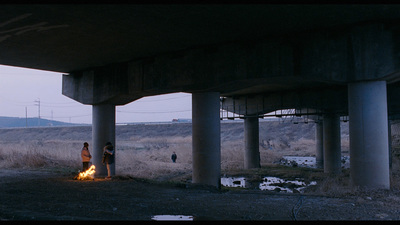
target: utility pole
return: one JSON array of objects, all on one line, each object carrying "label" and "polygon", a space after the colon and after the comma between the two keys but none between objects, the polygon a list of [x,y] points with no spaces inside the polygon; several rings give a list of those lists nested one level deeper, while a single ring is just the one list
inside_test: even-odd
[{"label": "utility pole", "polygon": [[28,127],[28,123],[27,114],[27,107],[25,107],[25,111],[26,123],[26,127]]},{"label": "utility pole", "polygon": [[40,98],[38,98],[38,100],[33,101],[36,103],[34,104],[38,106],[38,126],[40,126]]}]

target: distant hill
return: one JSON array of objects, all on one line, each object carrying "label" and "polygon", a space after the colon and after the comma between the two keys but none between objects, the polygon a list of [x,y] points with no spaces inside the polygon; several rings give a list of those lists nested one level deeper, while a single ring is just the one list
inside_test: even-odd
[{"label": "distant hill", "polygon": [[0,115],[0,128],[8,128],[29,127],[41,127],[62,126],[74,126],[83,125],[81,124],[68,123],[52,120],[42,119],[41,117],[40,121],[40,125],[38,118],[28,118],[8,117],[1,117]]}]

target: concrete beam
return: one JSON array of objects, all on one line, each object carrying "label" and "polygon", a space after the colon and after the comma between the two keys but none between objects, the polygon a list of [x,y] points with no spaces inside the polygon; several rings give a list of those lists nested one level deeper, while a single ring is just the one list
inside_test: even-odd
[{"label": "concrete beam", "polygon": [[192,93],[192,152],[193,162],[192,164],[193,168],[192,181],[193,183],[210,185],[220,188],[221,186],[221,167],[220,169],[221,159],[220,120],[219,113],[220,101],[219,99],[220,95],[216,92],[209,92],[205,93]]},{"label": "concrete beam", "polygon": [[239,42],[194,48],[141,59],[78,71],[74,71],[63,77],[63,94],[84,104],[99,104],[106,103],[118,105],[123,105],[142,97],[177,92],[219,92],[223,96],[246,95],[262,93],[272,93],[285,90],[305,90],[315,88],[324,88],[340,85],[345,85],[350,81],[382,79],[392,79],[392,75],[400,70],[400,66],[396,57],[395,38],[397,34],[382,24],[374,23],[343,29],[339,32],[335,30],[320,30],[315,32],[299,34],[293,37],[283,37],[266,39],[252,42]]},{"label": "concrete beam", "polygon": [[394,53],[395,49],[395,43],[398,39],[392,29],[383,23],[367,23],[339,30],[322,30],[299,37],[304,41],[299,41],[298,47],[300,75],[313,78],[339,82],[346,82],[366,80],[372,80],[385,77],[399,70],[399,66],[396,62]]},{"label": "concrete beam", "polygon": [[221,92],[221,94],[246,92],[251,93],[273,91],[282,87],[300,87],[325,86],[341,84],[356,80],[371,80],[388,76],[400,70],[400,66],[396,64],[394,51],[395,41],[395,34],[389,27],[382,23],[371,23],[351,27],[338,31],[334,29],[319,30],[314,32],[300,33],[298,35],[266,39],[252,42],[239,42],[194,49],[190,49],[178,53],[155,57],[154,61],[144,73],[158,75],[159,80],[153,80],[153,87],[162,81],[164,87],[173,85],[174,81],[180,82],[179,86],[188,92],[205,89]]},{"label": "concrete beam", "polygon": [[302,89],[269,93],[261,93],[256,95],[246,96],[248,95],[242,96],[226,97],[222,99],[221,109],[240,115],[260,115],[272,112],[281,109],[302,109],[300,113],[321,113],[328,111],[341,115],[347,115],[347,87],[345,86],[342,88],[308,89],[306,90]]},{"label": "concrete beam", "polygon": [[141,90],[141,80],[134,79],[134,67],[126,63],[120,63],[107,66],[90,69],[91,70],[73,72],[68,75],[63,75],[62,85],[62,94],[79,102],[85,104],[104,104],[123,105],[143,97],[139,90]]}]

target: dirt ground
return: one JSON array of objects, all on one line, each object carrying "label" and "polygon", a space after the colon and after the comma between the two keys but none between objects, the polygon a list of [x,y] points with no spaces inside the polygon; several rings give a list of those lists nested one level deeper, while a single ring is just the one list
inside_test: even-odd
[{"label": "dirt ground", "polygon": [[366,192],[358,195],[337,198],[302,194],[281,193],[257,190],[224,188],[218,189],[190,184],[166,183],[158,183],[137,179],[127,176],[117,176],[110,180],[99,178],[92,180],[79,181],[73,179],[73,174],[61,171],[2,169],[0,173],[0,221],[15,220],[151,220],[156,215],[180,215],[191,216],[195,220],[400,220],[400,193],[392,191]]}]

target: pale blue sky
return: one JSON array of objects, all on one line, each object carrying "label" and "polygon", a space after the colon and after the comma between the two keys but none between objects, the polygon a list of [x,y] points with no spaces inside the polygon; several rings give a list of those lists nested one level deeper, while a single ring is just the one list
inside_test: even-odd
[{"label": "pale blue sky", "polygon": [[[84,105],[63,95],[62,94],[62,74],[53,72],[5,66],[0,66],[0,116],[18,117],[25,118],[27,112],[27,117],[38,117],[39,111],[38,102],[40,99],[40,118],[51,119],[64,122],[81,123],[91,124],[92,120],[92,109],[91,105]],[[170,121],[175,118],[180,118],[191,119],[191,95],[186,93],[176,93],[142,98],[123,106],[116,106],[116,123],[139,122],[151,122]]]}]

